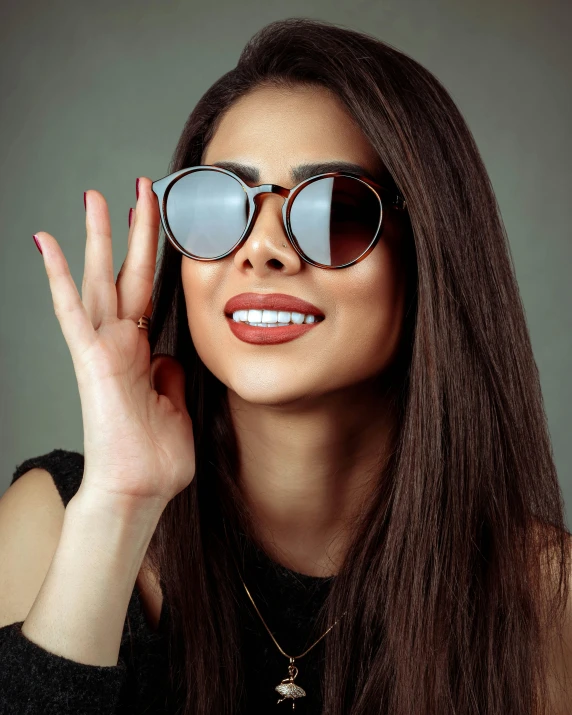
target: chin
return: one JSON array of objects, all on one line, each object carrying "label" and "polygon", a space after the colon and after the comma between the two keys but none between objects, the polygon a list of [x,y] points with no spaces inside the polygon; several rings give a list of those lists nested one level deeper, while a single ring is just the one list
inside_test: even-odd
[{"label": "chin", "polygon": [[230,391],[234,392],[240,400],[253,404],[271,406],[281,406],[298,402],[309,397],[309,390],[300,384],[294,385],[287,385],[282,381],[278,382],[272,381],[265,382],[259,375],[259,380],[241,381],[226,383]]}]

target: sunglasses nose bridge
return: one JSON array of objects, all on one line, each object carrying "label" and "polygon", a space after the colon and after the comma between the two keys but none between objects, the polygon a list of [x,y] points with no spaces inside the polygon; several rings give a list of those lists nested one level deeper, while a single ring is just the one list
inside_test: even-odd
[{"label": "sunglasses nose bridge", "polygon": [[263,184],[256,187],[251,187],[251,195],[253,199],[262,194],[270,193],[277,194],[285,198],[290,194],[289,190],[282,187],[278,185],[270,184]]},{"label": "sunglasses nose bridge", "polygon": [[269,193],[281,196],[286,200],[291,191],[278,185],[270,184],[263,184],[255,187],[249,187],[249,192],[254,204],[254,211],[251,220],[254,221],[261,207],[260,202],[257,198]]}]

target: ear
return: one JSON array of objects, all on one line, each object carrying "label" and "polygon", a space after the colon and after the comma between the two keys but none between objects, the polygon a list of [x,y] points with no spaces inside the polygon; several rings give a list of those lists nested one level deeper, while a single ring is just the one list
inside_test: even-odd
[{"label": "ear", "polygon": [[165,354],[157,353],[151,358],[150,374],[151,384],[154,389],[160,394],[168,397],[176,408],[183,412],[187,412],[185,397],[185,389],[186,377],[183,367],[180,362],[173,357]]}]

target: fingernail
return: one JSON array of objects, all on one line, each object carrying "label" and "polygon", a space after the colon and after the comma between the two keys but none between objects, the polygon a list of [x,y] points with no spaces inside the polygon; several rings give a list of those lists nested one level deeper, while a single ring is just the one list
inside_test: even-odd
[{"label": "fingernail", "polygon": [[41,254],[43,254],[43,252],[39,241],[36,235],[33,235],[33,238],[36,245]]},{"label": "fingernail", "polygon": [[132,220],[133,208],[131,208],[129,210],[128,221],[128,225],[130,228]]},{"label": "fingernail", "polygon": [[84,202],[84,207],[86,210],[86,194],[85,190],[83,194]]},{"label": "fingernail", "polygon": [[138,200],[139,196],[139,178],[137,178],[136,183],[136,197]]}]

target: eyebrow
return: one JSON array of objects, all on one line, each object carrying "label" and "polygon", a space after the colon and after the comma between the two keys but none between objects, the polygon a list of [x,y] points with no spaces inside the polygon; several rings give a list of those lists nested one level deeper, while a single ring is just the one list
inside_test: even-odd
[{"label": "eyebrow", "polygon": [[[333,172],[344,172],[356,174],[366,177],[375,182],[380,182],[380,177],[376,176],[370,172],[364,167],[358,164],[344,161],[334,161],[301,164],[290,169],[290,175],[296,185],[306,179],[319,174]],[[210,165],[231,171],[238,175],[243,181],[260,182],[260,172],[257,167],[246,165],[240,163],[229,161],[219,161]]]}]

